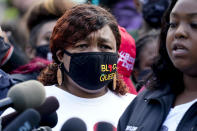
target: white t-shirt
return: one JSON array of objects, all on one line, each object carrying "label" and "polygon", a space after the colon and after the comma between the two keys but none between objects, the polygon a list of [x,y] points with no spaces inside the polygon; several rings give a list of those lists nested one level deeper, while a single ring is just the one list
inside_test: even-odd
[{"label": "white t-shirt", "polygon": [[93,128],[96,123],[101,121],[105,121],[110,123],[117,127],[118,121],[120,117],[130,102],[134,99],[135,95],[129,94],[127,94],[123,96],[119,96],[113,93],[112,91],[108,90],[108,92],[104,95],[100,97],[96,98],[82,98],[71,94],[55,86],[46,86],[46,92],[47,96],[55,96],[58,100],[60,104],[60,106],[58,110],[57,109],[58,119],[58,124],[52,129],[55,131],[59,131],[64,123],[65,123],[65,121],[73,117],[77,117],[82,119],[86,124],[88,129],[88,131],[93,131]]},{"label": "white t-shirt", "polygon": [[178,125],[186,112],[197,100],[197,99],[196,99],[192,101],[187,103],[176,106],[173,108],[171,108],[169,113],[167,117],[162,126],[161,131],[176,131]]}]

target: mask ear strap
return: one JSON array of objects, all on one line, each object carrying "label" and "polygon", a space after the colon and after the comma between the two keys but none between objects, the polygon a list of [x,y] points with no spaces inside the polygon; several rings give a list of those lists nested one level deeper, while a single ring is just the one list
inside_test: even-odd
[{"label": "mask ear strap", "polygon": [[61,66],[62,71],[66,73],[66,74],[70,76],[69,72],[68,72],[64,66],[63,62],[60,66]]},{"label": "mask ear strap", "polygon": [[69,52],[65,50],[63,52],[68,55],[70,56],[74,55]]},{"label": "mask ear strap", "polygon": [[[64,64],[62,63],[59,65],[62,71],[66,73],[66,74],[70,76],[69,72],[68,72],[64,66]],[[68,55],[68,56],[72,56],[73,54],[65,50],[62,52]]]},{"label": "mask ear strap", "polygon": [[64,72],[68,75],[70,76],[69,73],[64,66],[63,62],[62,64],[61,62],[58,66],[57,75],[57,80],[59,85],[63,85],[62,84],[64,80]]}]

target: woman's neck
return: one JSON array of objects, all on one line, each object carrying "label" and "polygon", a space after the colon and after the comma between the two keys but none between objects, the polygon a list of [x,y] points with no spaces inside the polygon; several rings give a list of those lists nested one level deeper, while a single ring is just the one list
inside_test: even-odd
[{"label": "woman's neck", "polygon": [[184,86],[184,91],[176,97],[175,104],[174,104],[175,106],[178,105],[186,103],[191,101],[195,99],[197,99],[197,77],[193,77],[186,75],[183,76]]},{"label": "woman's neck", "polygon": [[185,89],[185,91],[192,92],[197,92],[197,77],[193,77],[186,75],[183,76],[183,77]]}]

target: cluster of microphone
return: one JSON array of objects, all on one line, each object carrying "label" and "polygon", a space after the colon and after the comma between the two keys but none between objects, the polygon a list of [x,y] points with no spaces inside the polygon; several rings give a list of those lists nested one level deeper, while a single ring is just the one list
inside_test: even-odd
[{"label": "cluster of microphone", "polygon": [[[65,122],[61,129],[61,131],[87,131],[87,127],[85,123],[82,119],[74,117],[75,118],[71,118]],[[116,128],[110,123],[103,121],[101,122],[99,122],[95,124],[93,129],[91,130],[94,131],[116,131]]]},{"label": "cluster of microphone", "polygon": [[[46,98],[45,87],[39,82],[34,80],[30,80],[30,81],[23,82],[15,85],[9,90],[7,97],[1,100],[0,101],[0,109],[1,111],[6,109],[10,107],[14,108],[16,111],[1,117],[1,127],[3,131],[52,131],[52,128],[55,127],[58,122],[58,117],[56,112],[59,107],[59,103],[56,97],[52,96]],[[78,118],[74,117],[76,118],[71,118],[66,121],[61,128],[61,131],[87,131],[87,127],[85,123],[82,119]],[[116,128],[111,124],[107,122],[99,122],[94,125],[94,131],[116,131]]]},{"label": "cluster of microphone", "polygon": [[39,82],[34,80],[30,80],[30,81],[23,82],[15,85],[9,90],[6,98],[1,100],[0,101],[0,110],[4,110],[9,107],[13,107],[16,111],[1,117],[1,128],[5,131],[34,131],[43,129],[38,127],[42,127],[50,131],[57,123],[58,119],[56,111],[59,107],[59,103],[56,97],[51,96],[46,98],[45,87]]}]

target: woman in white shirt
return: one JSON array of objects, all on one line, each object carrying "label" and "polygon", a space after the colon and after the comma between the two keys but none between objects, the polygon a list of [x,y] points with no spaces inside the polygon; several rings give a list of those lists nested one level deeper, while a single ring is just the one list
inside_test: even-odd
[{"label": "woman in white shirt", "polygon": [[50,46],[53,57],[54,63],[52,64],[40,74],[39,79],[44,85],[53,85],[51,86],[46,86],[46,91],[48,96],[56,96],[60,103],[60,107],[57,111],[58,117],[58,123],[54,129],[55,130],[60,130],[65,121],[73,117],[80,117],[86,124],[88,131],[92,131],[95,124],[101,121],[105,121],[111,123],[116,127],[120,116],[129,103],[136,96],[127,93],[127,89],[126,87],[116,74],[118,54],[117,51],[119,48],[121,39],[117,23],[113,16],[109,12],[102,8],[97,6],[85,4],[80,4],[66,11],[62,17],[57,22],[53,31],[50,42]]}]

